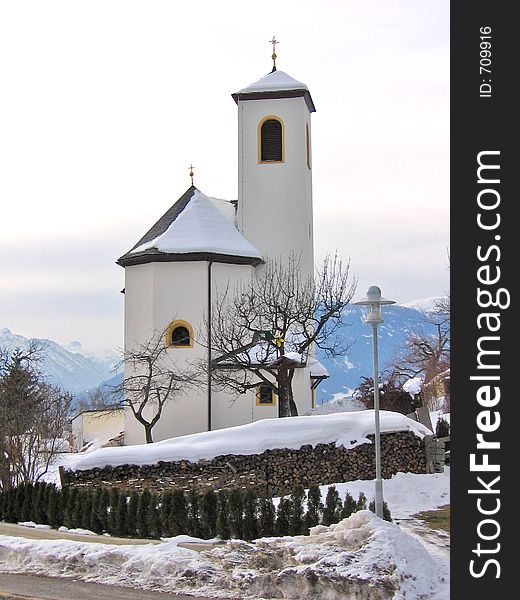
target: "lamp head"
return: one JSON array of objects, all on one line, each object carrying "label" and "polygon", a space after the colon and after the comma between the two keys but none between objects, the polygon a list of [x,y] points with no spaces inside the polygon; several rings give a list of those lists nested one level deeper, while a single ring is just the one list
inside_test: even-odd
[{"label": "lamp head", "polygon": [[367,296],[361,300],[353,303],[356,305],[365,305],[370,307],[370,310],[367,315],[366,322],[370,324],[377,324],[382,322],[380,305],[394,304],[396,301],[384,299],[381,295],[381,289],[377,286],[370,286],[367,292]]}]

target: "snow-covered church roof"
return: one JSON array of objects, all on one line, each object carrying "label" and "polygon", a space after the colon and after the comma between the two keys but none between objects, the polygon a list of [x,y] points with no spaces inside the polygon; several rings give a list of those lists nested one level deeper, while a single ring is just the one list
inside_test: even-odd
[{"label": "snow-covered church roof", "polygon": [[270,73],[255,82],[240,90],[238,93],[248,93],[262,91],[296,90],[308,90],[308,87],[303,83],[296,80],[284,72],[277,70]]},{"label": "snow-covered church roof", "polygon": [[315,112],[315,107],[309,92],[307,85],[293,78],[283,71],[276,70],[269,73],[257,81],[236,92],[232,96],[237,104],[239,100],[247,100],[271,98],[280,98],[303,97],[306,102],[310,112]]},{"label": "snow-covered church roof", "polygon": [[245,239],[238,230],[234,222],[234,209],[231,203],[208,197],[192,185],[181,197],[149,230],[133,247],[116,262],[120,265],[125,266],[157,261],[196,260],[209,260],[242,264],[258,264],[263,260],[260,252]]}]

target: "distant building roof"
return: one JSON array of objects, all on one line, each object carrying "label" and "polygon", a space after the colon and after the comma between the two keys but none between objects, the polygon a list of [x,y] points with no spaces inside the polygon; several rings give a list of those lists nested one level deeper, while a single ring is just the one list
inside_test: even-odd
[{"label": "distant building roof", "polygon": [[73,417],[72,417],[71,421],[75,420],[75,419],[83,414],[87,413],[106,412],[111,412],[120,411],[124,410],[124,407],[120,405],[116,405],[112,406],[109,406],[101,408],[86,409],[82,410]]},{"label": "distant building roof", "polygon": [[157,261],[208,260],[219,262],[256,265],[262,262],[262,257],[259,251],[243,237],[222,207],[217,207],[218,200],[209,198],[192,185],[177,201],[128,252],[118,259],[117,264],[124,266]]},{"label": "distant building roof", "polygon": [[316,378],[329,378],[329,373],[325,366],[321,362],[315,358],[310,358],[308,365],[310,368],[310,373],[311,377]]}]

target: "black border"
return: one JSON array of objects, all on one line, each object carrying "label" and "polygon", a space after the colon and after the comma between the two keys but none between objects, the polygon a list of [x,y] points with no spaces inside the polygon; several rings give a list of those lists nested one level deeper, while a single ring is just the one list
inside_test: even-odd
[{"label": "black border", "polygon": [[[518,201],[518,191],[514,190],[516,175],[520,170],[515,162],[518,155],[513,140],[519,129],[517,111],[512,106],[519,103],[514,87],[518,87],[516,58],[519,54],[516,44],[518,26],[513,15],[515,3],[496,0],[451,1],[451,290],[452,332],[451,429],[451,510],[452,514],[451,567],[451,598],[458,600],[462,598],[494,600],[516,598],[513,563],[518,527],[512,512],[518,506],[512,486],[519,481],[520,451],[515,442],[520,436],[516,426],[520,411],[514,384],[515,343],[520,328],[514,314],[516,307],[513,284],[516,273],[514,261],[518,252],[515,241],[516,227],[512,209]],[[501,278],[499,286],[511,291],[511,306],[500,311],[500,376],[501,400],[496,410],[500,412],[501,424],[493,439],[501,441],[501,449],[490,452],[490,459],[500,463],[500,510],[495,517],[501,527],[500,537],[486,547],[500,542],[500,551],[490,556],[500,562],[500,578],[495,578],[498,570],[490,566],[481,578],[470,575],[469,562],[477,556],[472,551],[478,542],[477,525],[485,517],[477,512],[476,496],[467,493],[475,487],[476,473],[470,471],[470,454],[475,451],[479,406],[476,400],[477,382],[470,381],[470,376],[476,374],[477,338],[485,334],[477,329],[477,315],[488,310],[479,308],[477,301],[477,270],[483,263],[478,261],[476,249],[478,245],[485,247],[493,243],[496,234],[500,235],[500,260]],[[477,226],[477,195],[482,186],[477,183],[477,154],[486,150],[500,150],[500,205],[501,223],[499,231],[485,232]],[[478,90],[483,78],[480,72],[480,27],[492,27],[492,75],[492,98],[481,98]]]}]

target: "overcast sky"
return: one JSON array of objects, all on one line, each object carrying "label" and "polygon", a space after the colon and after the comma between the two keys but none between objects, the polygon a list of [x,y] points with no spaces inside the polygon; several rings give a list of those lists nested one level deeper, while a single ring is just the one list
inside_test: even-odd
[{"label": "overcast sky", "polygon": [[195,164],[195,185],[209,196],[237,198],[237,108],[230,94],[270,72],[271,35],[278,37],[278,68],[308,85],[318,112],[313,114],[313,182],[316,258],[333,249],[352,259],[352,269],[359,277],[359,296],[372,284],[380,285],[385,296],[404,302],[448,291],[447,254],[449,235],[449,0],[395,0],[281,1],[274,4],[205,0],[182,2],[151,0],[25,1],[0,2],[0,325],[28,337],[47,337],[66,344],[75,339],[90,347],[122,346],[124,270],[114,264],[189,186],[188,165]]}]

